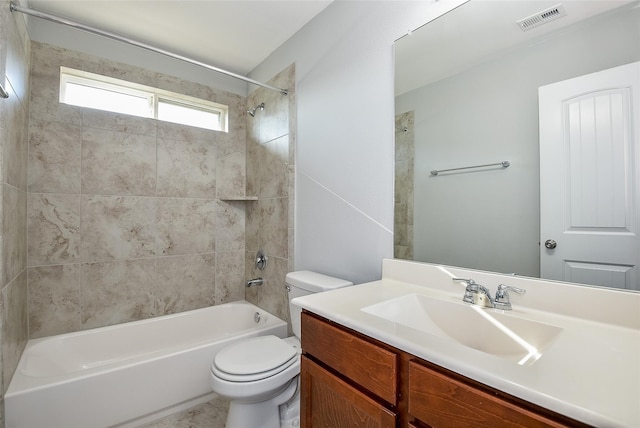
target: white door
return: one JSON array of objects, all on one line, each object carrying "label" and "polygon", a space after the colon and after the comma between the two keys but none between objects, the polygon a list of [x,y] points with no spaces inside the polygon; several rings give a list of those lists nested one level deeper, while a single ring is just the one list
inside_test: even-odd
[{"label": "white door", "polygon": [[541,232],[541,276],[544,278],[629,289],[640,290],[640,276],[638,269],[640,262],[640,109],[640,62],[638,62],[544,86],[539,88]]}]

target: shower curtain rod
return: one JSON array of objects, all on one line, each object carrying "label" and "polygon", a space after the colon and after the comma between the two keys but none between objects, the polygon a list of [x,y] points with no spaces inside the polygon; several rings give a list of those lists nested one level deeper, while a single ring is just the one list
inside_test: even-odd
[{"label": "shower curtain rod", "polygon": [[179,60],[208,69],[251,84],[279,92],[284,95],[288,95],[288,90],[272,86],[255,80],[202,62],[143,43],[131,39],[114,33],[99,29],[46,13],[31,9],[22,7],[13,2],[10,2],[10,8],[11,12],[18,12],[65,25],[122,42]]}]

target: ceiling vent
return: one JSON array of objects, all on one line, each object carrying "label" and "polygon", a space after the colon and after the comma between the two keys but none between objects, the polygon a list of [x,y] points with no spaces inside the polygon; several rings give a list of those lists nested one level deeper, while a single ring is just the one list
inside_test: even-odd
[{"label": "ceiling vent", "polygon": [[523,31],[527,31],[540,26],[567,15],[562,3],[557,5],[552,7],[544,10],[525,18],[521,19],[516,22]]}]

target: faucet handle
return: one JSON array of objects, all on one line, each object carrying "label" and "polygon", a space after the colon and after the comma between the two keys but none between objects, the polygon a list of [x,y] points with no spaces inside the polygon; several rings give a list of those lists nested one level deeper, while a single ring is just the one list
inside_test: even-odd
[{"label": "faucet handle", "polygon": [[527,291],[524,289],[515,287],[503,284],[500,284],[497,289],[494,302],[495,308],[499,309],[510,310],[512,308],[510,300],[508,291],[512,291],[519,294],[523,294]]},{"label": "faucet handle", "polygon": [[523,294],[527,291],[526,290],[521,288],[510,286],[505,284],[501,284],[498,286],[497,293],[500,294],[507,294],[506,291],[511,291],[515,292],[519,294]]},{"label": "faucet handle", "polygon": [[481,285],[476,283],[473,279],[456,278],[452,278],[453,281],[460,281],[466,283],[465,293],[463,297],[463,301],[469,303],[475,303],[474,293],[478,293],[481,289],[487,292],[486,288]]}]

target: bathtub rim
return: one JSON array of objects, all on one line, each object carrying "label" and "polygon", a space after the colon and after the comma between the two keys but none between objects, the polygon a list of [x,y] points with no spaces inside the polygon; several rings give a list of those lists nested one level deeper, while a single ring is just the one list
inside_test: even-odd
[{"label": "bathtub rim", "polygon": [[144,319],[83,330],[38,338],[30,339],[22,352],[17,366],[4,397],[6,403],[5,399],[58,385],[68,383],[87,378],[100,374],[106,374],[138,365],[143,363],[156,361],[169,356],[178,355],[209,346],[213,342],[204,340],[169,349],[165,348],[141,355],[81,370],[46,376],[29,376],[21,371],[23,364],[23,357],[30,348],[44,341],[72,336],[81,336],[111,329],[122,329],[133,324],[140,325],[187,316],[194,313],[210,311],[216,307],[249,306],[260,312],[269,316],[266,322],[258,328],[251,328],[235,331],[236,334],[222,336],[218,338],[216,342],[231,341],[250,332],[254,332],[269,329],[276,329],[283,326],[287,329],[287,322],[275,315],[245,300],[238,300],[221,304]]}]

